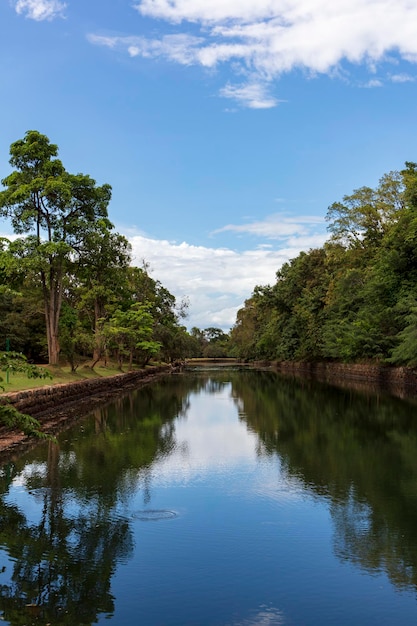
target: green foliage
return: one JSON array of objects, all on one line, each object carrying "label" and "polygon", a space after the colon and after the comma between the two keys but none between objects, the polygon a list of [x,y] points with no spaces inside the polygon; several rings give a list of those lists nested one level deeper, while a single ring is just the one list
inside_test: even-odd
[{"label": "green foliage", "polygon": [[96,363],[103,355],[103,344],[100,329],[103,320],[108,319],[109,314],[117,305],[117,300],[126,295],[127,283],[127,272],[130,260],[131,247],[126,238],[117,233],[113,232],[108,220],[100,219],[95,223],[93,228],[86,232],[80,248],[74,273],[79,284],[78,295],[78,308],[81,317],[88,321],[88,328],[93,332],[93,359]]},{"label": "green foliage", "polygon": [[398,308],[404,319],[404,328],[398,333],[397,338],[398,343],[394,348],[389,362],[398,365],[408,365],[412,367],[417,367],[417,301],[415,297],[410,295],[403,302],[399,303]]},{"label": "green foliage", "polygon": [[230,336],[221,329],[216,327],[209,327],[202,330],[194,326],[191,331],[191,341],[189,345],[191,352],[190,356],[196,357],[213,358],[225,358],[230,356],[230,343],[229,345]]},{"label": "green foliage", "polygon": [[5,285],[0,285],[0,318],[2,322],[0,326],[0,347],[6,348],[6,344],[15,351],[24,353],[29,359],[38,362],[42,362],[45,349],[44,316],[43,316],[40,292],[29,285],[29,281],[23,280],[18,291]]},{"label": "green foliage", "polygon": [[[36,436],[42,438],[46,438],[45,434],[41,432],[39,422],[31,416],[20,413],[13,405],[7,404],[0,404],[0,424],[10,428],[17,428],[24,431],[26,434]],[[14,352],[0,352],[0,370],[4,372],[24,372],[28,378],[52,378],[49,372],[43,368],[40,368],[27,362],[26,358],[22,354]],[[1,376],[0,381],[4,381]]]},{"label": "green foliage", "polygon": [[[28,363],[26,358],[23,354],[11,351],[7,351],[5,352],[0,352],[0,370],[4,372],[22,372],[26,374],[28,378],[40,378],[51,379],[52,377],[49,371],[45,369],[32,364]],[[0,376],[0,381],[4,380]]]},{"label": "green foliage", "polygon": [[403,172],[392,172],[382,177],[377,188],[363,187],[330,206],[327,216],[331,238],[322,248],[301,253],[283,266],[277,273],[277,281],[273,286],[256,287],[252,296],[238,314],[236,323],[231,334],[231,343],[234,353],[241,358],[283,360],[334,360],[347,361],[370,360],[417,366],[417,313],[414,295],[417,291],[417,164],[407,163]]},{"label": "green foliage", "polygon": [[24,275],[29,274],[42,288],[49,359],[50,364],[57,364],[59,359],[59,321],[64,289],[74,261],[81,249],[84,238],[98,220],[107,218],[107,208],[111,195],[110,185],[97,186],[94,180],[87,175],[68,173],[57,158],[58,146],[50,143],[48,138],[36,131],[28,131],[23,139],[12,144],[10,148],[10,164],[16,169],[1,181],[5,189],[0,192],[0,216],[10,219],[15,233],[25,236],[10,244],[8,272],[16,272],[18,267]]},{"label": "green foliage", "polygon": [[129,356],[129,364],[132,365],[135,352],[142,355],[142,362],[145,363],[154,355],[158,352],[161,346],[158,342],[152,340],[152,327],[153,319],[149,311],[148,305],[135,303],[129,307],[128,311],[123,311],[119,309],[115,311],[109,321],[104,324],[103,329],[103,333],[106,338],[110,348],[115,347],[120,368],[122,367],[124,357]]},{"label": "green foliage", "polygon": [[9,428],[22,430],[27,435],[43,439],[51,438],[41,431],[41,425],[36,419],[28,415],[21,413],[13,406],[9,404],[0,404],[0,424]]},{"label": "green foliage", "polygon": [[363,187],[354,191],[353,194],[344,196],[343,201],[334,203],[328,208],[327,219],[330,223],[329,227],[333,240],[338,241],[351,248],[357,247],[371,249],[378,245],[392,222],[395,221],[397,212],[404,207],[404,186],[403,177],[397,172],[391,172],[381,179],[378,187],[374,190],[368,187]]},{"label": "green foliage", "polygon": [[82,355],[91,352],[93,345],[93,336],[84,329],[79,318],[77,310],[69,305],[67,302],[63,302],[59,325],[60,331],[60,343],[61,355],[66,358],[71,367],[71,371],[75,372],[77,368],[83,359]]}]

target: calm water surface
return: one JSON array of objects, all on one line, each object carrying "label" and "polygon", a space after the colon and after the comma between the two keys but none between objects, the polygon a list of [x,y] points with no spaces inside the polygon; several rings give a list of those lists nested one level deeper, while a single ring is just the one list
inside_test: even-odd
[{"label": "calm water surface", "polygon": [[417,404],[392,398],[339,390],[322,385],[281,378],[273,373],[222,369],[174,375],[121,399],[87,418],[60,437],[59,444],[43,444],[11,465],[0,465],[0,617],[6,625],[79,625],[150,626],[395,625],[417,624]]}]

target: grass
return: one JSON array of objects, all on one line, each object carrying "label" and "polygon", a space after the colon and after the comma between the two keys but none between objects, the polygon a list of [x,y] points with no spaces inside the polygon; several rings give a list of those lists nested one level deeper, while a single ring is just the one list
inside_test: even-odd
[{"label": "grass", "polygon": [[49,371],[53,379],[31,379],[22,373],[9,373],[9,382],[7,382],[7,377],[5,372],[0,373],[3,380],[0,384],[5,390],[0,390],[0,394],[3,393],[12,392],[52,385],[62,383],[66,383],[88,379],[112,376],[127,372],[127,368],[121,372],[114,363],[109,362],[107,367],[99,364],[93,369],[86,367],[80,366],[76,372],[71,372],[69,366],[40,366]]}]

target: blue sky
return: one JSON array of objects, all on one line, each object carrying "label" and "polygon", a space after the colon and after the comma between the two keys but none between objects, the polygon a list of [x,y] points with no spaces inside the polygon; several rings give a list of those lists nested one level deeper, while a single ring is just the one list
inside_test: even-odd
[{"label": "blue sky", "polygon": [[[175,0],[4,0],[0,2],[1,92],[0,143],[0,179],[9,174],[9,145],[30,129],[37,129],[59,145],[59,155],[68,171],[89,173],[100,184],[107,182],[114,188],[109,214],[117,230],[131,239],[136,263],[149,262],[153,277],[160,280],[177,298],[188,297],[190,304],[188,326],[229,328],[234,322],[237,311],[256,285],[273,283],[280,264],[302,251],[322,244],[327,236],[325,217],[329,205],[363,185],[375,186],[382,175],[417,159],[417,2],[406,0]],[[7,224],[2,223],[0,230],[7,235]]]}]

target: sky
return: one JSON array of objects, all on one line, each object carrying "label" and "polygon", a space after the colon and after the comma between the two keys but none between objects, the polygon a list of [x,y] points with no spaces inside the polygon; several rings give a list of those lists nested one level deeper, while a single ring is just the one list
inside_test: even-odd
[{"label": "sky", "polygon": [[[150,273],[177,297],[190,301],[186,326],[231,328],[237,313],[257,285],[274,284],[277,269],[302,251],[321,246],[328,237],[326,214],[329,206],[363,185],[375,187],[383,174],[402,168],[405,161],[417,161],[417,0],[57,0],[0,0],[1,97],[0,102],[0,180],[10,173],[9,146],[30,130],[38,130],[59,146],[59,156],[68,172],[90,174],[99,184],[110,183],[113,193],[108,215],[118,231],[132,243],[134,264],[148,263]],[[8,224],[1,222],[0,234],[11,234]]]}]

